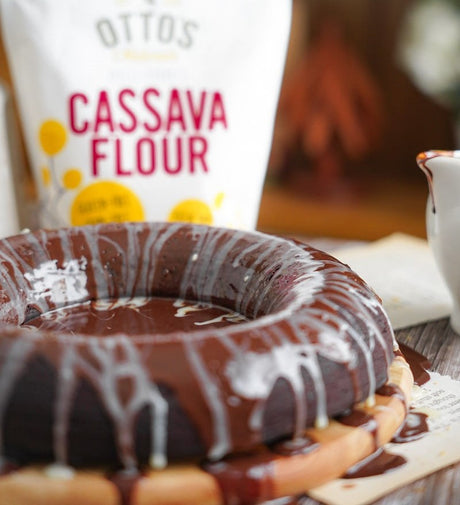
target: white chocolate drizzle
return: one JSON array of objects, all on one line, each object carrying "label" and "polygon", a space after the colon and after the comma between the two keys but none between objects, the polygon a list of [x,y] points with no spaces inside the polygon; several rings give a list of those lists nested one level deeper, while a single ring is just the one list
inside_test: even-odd
[{"label": "white chocolate drizzle", "polygon": [[[201,312],[205,309],[212,307],[212,305],[208,303],[190,303],[182,299],[178,299],[172,304],[177,309],[175,317],[180,318],[185,317],[191,313]],[[204,326],[222,322],[238,323],[248,321],[248,319],[237,312],[229,311],[229,312],[222,314],[211,319],[205,319],[201,321],[195,321],[193,325],[200,326]]]},{"label": "white chocolate drizzle", "polygon": [[229,452],[232,447],[230,437],[228,425],[228,414],[219,388],[212,376],[208,372],[205,364],[202,359],[193,342],[187,341],[185,345],[187,355],[199,381],[198,381],[212,414],[213,418],[212,428],[214,437],[214,442],[208,452],[208,457],[212,460],[219,459]]},{"label": "white chocolate drizzle", "polygon": [[87,297],[85,267],[86,269],[86,258],[81,258],[68,261],[60,269],[57,265],[57,260],[50,260],[42,263],[31,273],[27,272],[23,275],[30,283],[32,287],[28,294],[35,300],[48,299],[58,306],[61,306],[68,303],[74,303]]}]

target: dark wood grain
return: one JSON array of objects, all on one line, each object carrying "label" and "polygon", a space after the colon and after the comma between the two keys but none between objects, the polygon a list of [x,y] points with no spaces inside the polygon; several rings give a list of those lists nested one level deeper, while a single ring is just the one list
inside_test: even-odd
[{"label": "dark wood grain", "polygon": [[398,340],[427,357],[432,364],[432,370],[444,375],[449,375],[453,378],[459,380],[460,378],[460,336],[451,329],[449,324],[449,320],[445,318],[428,323],[399,330],[395,333]]}]

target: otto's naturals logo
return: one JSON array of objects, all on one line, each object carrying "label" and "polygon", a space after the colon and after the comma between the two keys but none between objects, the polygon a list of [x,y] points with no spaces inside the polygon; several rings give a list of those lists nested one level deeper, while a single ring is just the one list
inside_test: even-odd
[{"label": "otto's naturals logo", "polygon": [[135,45],[151,49],[172,48],[188,49],[193,46],[196,34],[199,27],[195,20],[186,18],[169,11],[161,11],[153,0],[145,0],[145,7],[137,10],[124,10],[115,15],[98,18],[95,23],[95,27],[98,38],[103,46],[110,49],[123,48]]}]

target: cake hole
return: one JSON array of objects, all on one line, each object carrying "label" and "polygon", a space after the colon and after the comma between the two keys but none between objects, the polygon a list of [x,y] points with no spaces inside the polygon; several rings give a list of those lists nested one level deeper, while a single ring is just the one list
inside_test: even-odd
[{"label": "cake hole", "polygon": [[162,297],[133,297],[96,300],[92,300],[42,313],[36,310],[32,311],[22,326],[39,329],[45,331],[56,331],[70,334],[74,333],[99,336],[110,336],[116,334],[126,334],[131,336],[142,335],[156,335],[173,333],[178,331],[189,332],[203,330],[209,327],[223,327],[244,322],[248,319],[238,313],[217,305],[206,303]]}]

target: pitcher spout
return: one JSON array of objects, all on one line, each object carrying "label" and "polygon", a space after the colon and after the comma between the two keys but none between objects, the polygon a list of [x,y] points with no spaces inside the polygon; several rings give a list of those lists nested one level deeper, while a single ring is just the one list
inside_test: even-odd
[{"label": "pitcher spout", "polygon": [[420,153],[416,158],[416,162],[427,178],[430,196],[432,213],[436,213],[440,205],[446,207],[457,206],[459,201],[458,196],[460,193],[460,150],[431,150]]}]

